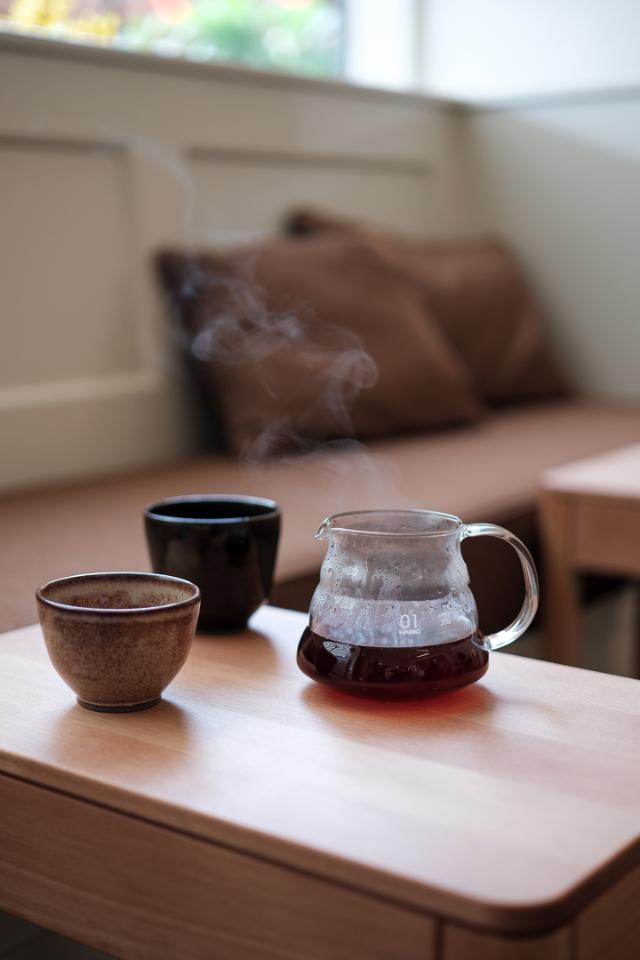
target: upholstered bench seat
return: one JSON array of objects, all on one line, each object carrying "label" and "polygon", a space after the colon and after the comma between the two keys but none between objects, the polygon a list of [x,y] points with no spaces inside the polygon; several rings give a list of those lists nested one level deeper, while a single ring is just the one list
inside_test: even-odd
[{"label": "upholstered bench seat", "polygon": [[[507,409],[470,428],[392,439],[365,447],[331,448],[321,455],[260,465],[240,464],[225,456],[213,455],[129,475],[4,496],[0,501],[0,629],[6,630],[36,621],[34,589],[48,579],[81,571],[149,568],[142,523],[142,509],[151,501],[173,495],[204,492],[253,494],[274,498],[282,505],[284,522],[273,603],[304,609],[316,579],[325,546],[313,539],[314,531],[325,516],[338,511],[378,507],[423,507],[456,513],[467,521],[486,520],[509,526],[534,545],[536,491],[541,472],[551,466],[640,440],[640,409],[574,401],[564,401]],[[496,629],[517,608],[521,594],[518,568],[505,544],[471,540],[465,547],[484,629]]]}]

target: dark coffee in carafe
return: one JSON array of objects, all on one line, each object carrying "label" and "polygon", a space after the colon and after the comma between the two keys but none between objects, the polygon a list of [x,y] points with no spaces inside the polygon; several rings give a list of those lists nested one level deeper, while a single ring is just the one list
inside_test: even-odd
[{"label": "dark coffee in carafe", "polygon": [[488,652],[480,646],[481,639],[477,633],[448,642],[419,646],[376,646],[336,641],[319,635],[307,627],[300,641],[297,658],[298,666],[310,678],[344,692],[382,698],[411,698],[432,696],[473,683],[486,672],[488,665]]}]

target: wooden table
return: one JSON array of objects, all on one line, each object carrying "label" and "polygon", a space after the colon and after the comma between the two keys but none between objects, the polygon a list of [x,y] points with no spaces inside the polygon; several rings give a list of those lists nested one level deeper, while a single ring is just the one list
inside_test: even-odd
[{"label": "wooden table", "polygon": [[636,957],[640,926],[640,682],[494,653],[487,676],[474,686],[433,701],[393,704],[352,699],[312,684],[295,668],[295,649],[306,618],[291,612],[264,607],[243,636],[198,638],[185,668],[156,709],[127,715],[96,714],[81,709],[49,665],[38,626],[0,636],[0,908],[124,958],[199,960],[410,960],[503,958],[507,960],[629,960]]},{"label": "wooden table", "polygon": [[540,504],[545,557],[544,607],[545,611],[545,658],[568,664],[576,664],[578,659],[579,607],[579,576],[583,573],[615,574],[636,578],[640,576],[640,443],[548,471],[543,477]]}]

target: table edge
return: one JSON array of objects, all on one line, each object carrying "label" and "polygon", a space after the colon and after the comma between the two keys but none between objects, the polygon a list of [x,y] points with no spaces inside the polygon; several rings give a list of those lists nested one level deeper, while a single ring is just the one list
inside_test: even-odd
[{"label": "table edge", "polygon": [[[418,912],[499,936],[520,935],[543,935],[574,921],[577,914],[640,865],[640,837],[609,860],[597,874],[591,873],[574,886],[561,891],[551,899],[518,903],[487,899],[483,901],[407,878],[302,846],[286,840],[213,818],[188,812],[193,826],[189,829],[179,822],[180,807],[156,801],[154,806],[169,816],[154,819],[136,810],[127,800],[136,796],[116,788],[97,783],[106,795],[101,798],[87,795],[81,788],[95,782],[73,774],[67,775],[68,784],[60,785],[45,765],[34,763],[31,775],[11,770],[10,756],[0,749],[0,778],[17,781],[135,820],[247,857],[345,888],[413,912]],[[220,825],[231,835],[225,837],[210,828]]]}]

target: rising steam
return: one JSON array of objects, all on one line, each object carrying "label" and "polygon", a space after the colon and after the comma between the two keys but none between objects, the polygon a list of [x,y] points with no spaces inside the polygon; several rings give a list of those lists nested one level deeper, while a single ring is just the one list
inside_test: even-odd
[{"label": "rising steam", "polygon": [[269,361],[288,356],[290,366],[295,358],[295,375],[305,380],[314,390],[303,415],[330,419],[336,440],[326,442],[307,436],[299,426],[301,410],[286,409],[266,418],[262,430],[242,451],[243,459],[250,461],[266,459],[285,450],[308,455],[346,441],[353,447],[354,426],[350,412],[361,391],[373,386],[377,378],[377,365],[354,332],[334,324],[317,324],[312,306],[298,303],[295,309],[277,312],[267,308],[263,291],[254,282],[257,252],[244,258],[230,276],[228,270],[217,274],[210,264],[200,264],[194,257],[177,293],[178,311],[198,301],[217,305],[204,316],[199,315],[196,329],[187,332],[187,347],[198,361],[220,368],[235,366],[250,366],[253,375],[259,378],[267,396],[278,402],[280,387],[265,372]]}]

